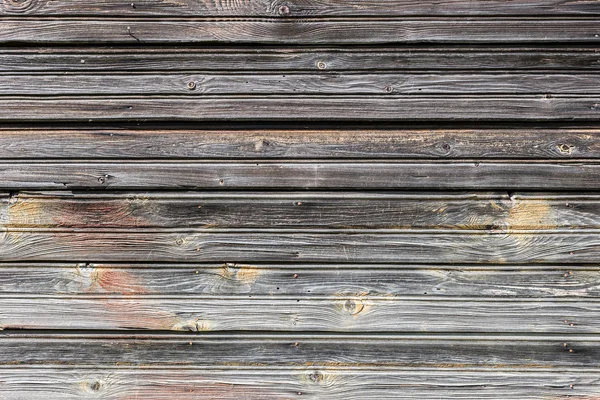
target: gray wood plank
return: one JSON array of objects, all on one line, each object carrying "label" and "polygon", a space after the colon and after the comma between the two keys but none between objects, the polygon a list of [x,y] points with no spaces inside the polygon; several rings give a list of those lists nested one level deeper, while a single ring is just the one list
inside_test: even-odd
[{"label": "gray wood plank", "polygon": [[466,263],[489,264],[556,263],[572,264],[583,263],[598,263],[600,259],[600,236],[596,233],[518,233],[499,230],[494,232],[474,232],[462,234],[444,232],[412,233],[366,233],[362,232],[346,233],[278,232],[227,232],[213,233],[184,231],[180,232],[146,232],[142,231],[104,232],[97,229],[82,231],[63,230],[53,231],[25,231],[11,229],[0,233],[0,261],[50,261],[157,262],[228,262],[237,263],[282,262],[407,263]]},{"label": "gray wood plank", "polygon": [[365,16],[495,16],[504,15],[508,16],[531,15],[535,16],[592,15],[600,14],[597,5],[592,2],[568,2],[556,0],[531,0],[508,3],[499,0],[487,1],[448,0],[440,1],[389,0],[385,1],[365,0],[356,0],[340,2],[332,0],[298,0],[291,2],[284,1],[258,0],[249,2],[203,1],[182,0],[175,2],[164,0],[138,0],[133,3],[125,3],[114,0],[97,0],[92,3],[82,4],[72,1],[27,0],[29,1],[6,1],[0,11],[0,15],[17,16],[59,16],[69,15],[92,16],[190,16],[223,16],[284,17]]},{"label": "gray wood plank", "polygon": [[432,229],[509,230],[600,229],[600,196],[588,195],[584,198],[574,194],[557,198],[538,196],[531,198],[526,195],[502,193],[385,193],[326,192],[322,193],[193,192],[187,193],[154,192],[108,193],[62,192],[56,193],[24,192],[0,200],[0,224],[7,228],[113,228],[128,229],[151,228],[266,228],[339,229],[384,229],[407,230]]},{"label": "gray wood plank", "polygon": [[134,369],[79,369],[75,367],[49,368],[43,367],[0,369],[3,380],[0,390],[0,396],[16,400],[46,400],[50,398],[60,400],[88,399],[119,400],[141,398],[149,400],[170,400],[174,398],[223,400],[310,399],[355,400],[363,399],[384,400],[410,400],[427,398],[488,400],[492,399],[513,400],[539,400],[552,398],[594,399],[600,392],[597,371],[584,370],[572,371],[464,371],[449,369],[405,369],[399,370],[379,369],[349,370],[336,367],[292,369],[268,369],[260,368],[231,370],[208,369],[196,370],[174,369],[170,370]]},{"label": "gray wood plank", "polygon": [[315,161],[293,162],[262,161],[252,162],[160,162],[160,168],[153,162],[54,162],[0,162],[0,188],[7,190],[33,190],[76,189],[80,188],[145,190],[149,187],[156,189],[292,189],[403,189],[524,190],[597,190],[600,179],[600,164],[588,161],[558,162],[499,162],[495,161],[423,162],[331,162]]},{"label": "gray wood plank", "polygon": [[0,97],[0,108],[4,110],[0,117],[1,122],[18,121],[112,121],[248,121],[392,121],[541,121],[600,121],[600,96],[553,95],[552,94],[511,96],[505,95],[471,95],[467,97],[443,95],[377,96],[328,96],[326,102],[322,96],[241,96],[203,96],[196,98],[185,96],[153,97],[149,96],[133,97]]},{"label": "gray wood plank", "polygon": [[80,46],[76,47],[34,47],[36,49],[7,47],[0,52],[0,71],[6,73],[35,71],[40,72],[143,71],[147,72],[164,71],[258,71],[361,71],[480,70],[490,71],[499,70],[510,71],[514,70],[537,71],[556,70],[572,72],[576,70],[591,71],[598,70],[600,63],[595,49],[571,46],[567,48],[483,48],[475,49],[447,46],[443,48],[427,47],[377,49],[345,47],[341,49],[316,49],[292,47],[283,49],[273,48],[218,48],[208,47],[199,49],[186,47],[168,48],[113,47],[109,48]]},{"label": "gray wood plank", "polygon": [[221,43],[243,44],[307,44],[311,45],[328,44],[460,43],[464,44],[487,43],[505,44],[514,43],[600,43],[600,32],[596,19],[512,19],[484,18],[476,19],[454,18],[428,19],[366,19],[361,22],[354,19],[284,19],[178,19],[108,18],[97,19],[75,18],[62,18],[58,20],[34,18],[3,18],[0,33],[0,44],[109,44],[113,43],[134,44]]},{"label": "gray wood plank", "polygon": [[326,298],[310,298],[259,296],[221,297],[191,297],[106,296],[89,297],[22,295],[15,297],[0,297],[0,329],[144,330],[175,331],[245,331],[352,332],[356,333],[375,332],[416,333],[420,332],[497,333],[597,333],[600,328],[600,302],[596,299],[501,299],[433,297],[411,298],[337,295]]},{"label": "gray wood plank", "polygon": [[0,75],[0,95],[161,95],[187,95],[191,96],[248,94],[325,95],[359,95],[399,96],[409,94],[427,95],[432,94],[542,94],[550,93],[567,94],[597,94],[600,90],[600,74],[509,74],[505,73],[483,74],[426,74],[301,74],[284,72],[276,74],[174,74],[78,75],[71,74],[51,75]]},{"label": "gray wood plank", "polygon": [[261,130],[250,129],[240,130],[229,129],[215,130],[178,129],[83,129],[71,130],[31,128],[17,129],[0,129],[0,156],[4,159],[31,159],[35,158],[52,159],[73,158],[96,159],[142,159],[146,158],[187,159],[307,159],[354,159],[358,158],[389,159],[421,158],[428,159],[575,159],[600,159],[600,130],[596,128],[520,129],[375,129]]},{"label": "gray wood plank", "polygon": [[345,265],[323,263],[315,264],[191,264],[76,264],[72,263],[52,264],[26,263],[28,264],[0,264],[0,294],[5,295],[96,295],[201,296],[275,296],[294,296],[301,299],[324,296],[353,296],[368,295],[392,298],[412,296],[490,298],[600,298],[600,275],[597,267],[584,267],[569,265],[547,267],[482,265],[476,267],[463,265],[455,266],[441,265],[421,266],[397,264],[387,265]]},{"label": "gray wood plank", "polygon": [[160,368],[164,371],[175,368],[186,369],[197,368],[202,370],[227,368],[235,370],[283,367],[313,370],[323,368],[385,371],[393,368],[426,369],[446,371],[471,369],[475,371],[490,370],[513,372],[523,369],[537,373],[549,372],[556,370],[563,372],[585,368],[598,371],[599,342],[592,337],[563,335],[559,336],[545,336],[533,335],[528,338],[517,335],[377,335],[324,335],[284,334],[278,335],[226,333],[217,335],[206,334],[156,335],[21,335],[8,334],[0,340],[0,363],[5,367],[19,365],[25,366],[54,367],[58,365],[86,367],[112,367],[144,369]]}]

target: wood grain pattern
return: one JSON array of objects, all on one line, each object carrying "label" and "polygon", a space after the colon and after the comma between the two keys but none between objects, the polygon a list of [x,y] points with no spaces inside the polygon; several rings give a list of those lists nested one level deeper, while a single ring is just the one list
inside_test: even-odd
[{"label": "wood grain pattern", "polygon": [[504,45],[514,43],[600,43],[600,31],[596,19],[503,19],[494,18],[476,19],[454,18],[428,19],[391,19],[387,18],[364,20],[362,24],[352,19],[230,19],[166,19],[120,18],[109,19],[63,18],[59,20],[32,18],[3,18],[0,33],[0,44],[122,44],[189,44],[194,43],[229,44],[252,44],[315,45],[338,44],[342,45],[359,44],[379,44],[444,43],[457,44],[492,43]]},{"label": "wood grain pattern", "polygon": [[139,97],[33,97],[0,97],[0,106],[4,111],[0,116],[0,122],[21,121],[137,121],[141,122],[156,121],[319,121],[323,120],[338,121],[499,121],[600,121],[600,96],[551,95],[545,94],[513,97],[507,95],[453,96],[416,95],[404,96],[329,96],[325,102],[320,96],[203,96],[195,99],[188,96],[168,97],[143,96]]},{"label": "wood grain pattern", "polygon": [[0,71],[5,73],[26,72],[101,72],[131,71],[146,72],[167,71],[187,71],[195,73],[199,71],[301,71],[323,72],[340,71],[419,71],[423,70],[454,71],[460,70],[509,71],[515,70],[536,71],[556,70],[571,73],[576,70],[597,71],[600,65],[595,47],[553,47],[532,48],[526,47],[510,48],[494,47],[480,48],[458,47],[449,45],[442,48],[430,47],[393,47],[380,49],[347,47],[341,48],[304,48],[295,46],[282,49],[275,47],[256,48],[240,47],[205,48],[173,47],[130,47],[125,45],[117,47],[36,47],[32,49],[23,46],[16,50],[12,47],[2,48],[0,55]]},{"label": "wood grain pattern", "polygon": [[133,3],[125,3],[114,0],[98,0],[92,3],[83,4],[66,0],[55,1],[45,0],[6,0],[1,3],[0,15],[17,16],[59,16],[64,15],[99,16],[161,16],[166,17],[189,16],[227,16],[278,17],[375,16],[512,16],[526,15],[541,16],[560,16],[569,15],[580,16],[599,15],[600,11],[595,3],[585,1],[531,0],[508,3],[499,0],[487,1],[446,0],[433,2],[427,1],[388,0],[384,1],[366,0],[356,0],[340,2],[332,0],[296,0],[292,1],[260,0],[235,2],[223,1],[202,1],[182,0],[175,2],[167,0],[138,0]]},{"label": "wood grain pattern", "polygon": [[0,400],[93,399],[113,400],[470,399],[600,400],[600,56],[600,7],[596,0],[144,0],[120,1],[0,0]]},{"label": "wood grain pattern", "polygon": [[42,231],[26,231],[11,229],[0,233],[0,261],[62,261],[66,260],[116,262],[184,262],[189,263],[218,262],[247,263],[274,262],[415,263],[435,263],[516,264],[530,263],[597,264],[600,259],[600,237],[597,233],[567,232],[547,233],[518,233],[499,230],[494,232],[477,231],[463,234],[429,231],[425,233],[382,233],[348,232],[326,233],[277,231],[256,233],[255,228],[248,232],[192,232],[185,230],[178,232],[145,232],[141,230],[118,232],[105,232],[98,229],[81,231],[72,230]]},{"label": "wood grain pattern", "polygon": [[600,159],[600,143],[597,139],[600,130],[587,128],[534,129],[530,128],[508,129],[409,129],[397,127],[379,130],[371,129],[266,130],[246,129],[198,130],[194,129],[121,129],[117,128],[64,130],[32,128],[28,129],[0,129],[0,156],[4,159],[55,159],[72,158],[95,159],[289,159],[404,159],[408,158],[433,159]]},{"label": "wood grain pattern", "polygon": [[198,370],[106,369],[92,368],[82,369],[71,366],[59,368],[20,367],[0,370],[4,382],[0,389],[0,397],[5,395],[16,400],[45,400],[49,398],[60,400],[87,399],[120,400],[132,400],[138,397],[151,400],[168,400],[175,396],[198,400],[237,400],[242,397],[249,400],[270,399],[290,400],[299,398],[310,399],[354,400],[363,399],[417,399],[429,397],[444,398],[495,399],[512,400],[556,398],[569,398],[579,400],[595,399],[600,392],[596,371],[586,370],[556,371],[465,371],[450,369],[406,369],[396,370],[382,369],[346,370],[342,368],[264,369],[256,367],[250,370],[224,370],[206,369]]},{"label": "wood grain pattern", "polygon": [[166,228],[170,229],[199,228],[234,229],[238,228],[373,229],[417,230],[423,229],[511,230],[600,229],[600,197],[596,195],[581,196],[571,195],[557,197],[514,193],[414,193],[408,192],[386,193],[325,192],[321,193],[194,192],[182,193],[158,192],[106,193],[66,192],[50,193],[24,192],[0,200],[0,223],[7,228],[117,228],[121,229]]},{"label": "wood grain pattern", "polygon": [[262,161],[254,162],[161,162],[159,169],[154,162],[120,162],[114,160],[106,162],[0,162],[0,188],[6,190],[46,190],[87,189],[144,190],[150,187],[156,189],[267,189],[381,189],[385,190],[436,189],[491,190],[596,190],[600,179],[600,164],[588,161],[556,162],[503,162],[489,161],[427,162],[412,161],[400,162],[312,162],[307,160],[292,162]]},{"label": "wood grain pattern", "polygon": [[[327,299],[258,297],[228,298],[177,297],[159,298],[135,295],[112,297],[101,296],[95,298],[69,297],[0,297],[0,329],[146,330],[203,332],[208,331],[263,331],[267,326],[269,331],[318,332],[377,332],[514,333],[597,333],[600,328],[600,302],[591,299],[565,300],[519,300],[452,298],[404,299],[368,296],[346,296],[342,294]],[[370,354],[379,363],[384,363],[381,359]]]},{"label": "wood grain pattern", "polygon": [[598,373],[598,356],[600,352],[598,340],[588,336],[563,334],[554,336],[532,335],[525,339],[522,335],[448,335],[430,334],[408,335],[373,335],[307,334],[293,333],[279,334],[213,333],[165,335],[142,335],[138,333],[125,337],[123,333],[119,335],[25,335],[6,334],[0,341],[3,351],[0,355],[2,367],[24,365],[43,367],[66,366],[117,368],[160,369],[164,372],[177,368],[181,371],[230,369],[229,373],[273,368],[307,370],[324,369],[392,371],[397,368],[426,369],[451,372],[459,370],[516,372],[520,370],[533,371],[539,374],[555,371],[583,370]]},{"label": "wood grain pattern", "polygon": [[369,95],[398,96],[410,94],[428,95],[433,94],[537,94],[555,93],[562,94],[598,94],[600,84],[600,75],[590,74],[509,74],[503,73],[489,74],[359,74],[291,74],[286,72],[278,74],[186,74],[102,75],[0,75],[0,95],[169,95],[187,95],[191,96],[256,94],[275,95],[279,94],[296,95],[355,95],[360,94]]},{"label": "wood grain pattern", "polygon": [[479,266],[457,265],[439,265],[371,264],[353,265],[324,263],[312,264],[237,264],[233,263],[215,264],[119,264],[27,263],[23,264],[0,264],[0,293],[5,296],[32,295],[69,295],[92,296],[102,295],[173,296],[185,297],[199,296],[214,297],[239,296],[278,296],[293,296],[299,299],[315,297],[344,296],[408,297],[413,296],[487,298],[545,298],[600,298],[600,275],[597,267],[565,265],[540,267],[520,265],[512,266],[483,265]]}]

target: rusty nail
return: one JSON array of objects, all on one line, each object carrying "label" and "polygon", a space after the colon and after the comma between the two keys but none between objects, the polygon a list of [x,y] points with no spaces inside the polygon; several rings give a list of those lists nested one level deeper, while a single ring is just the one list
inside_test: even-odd
[{"label": "rusty nail", "polygon": [[293,278],[297,279],[295,278],[298,278],[298,274],[295,274],[294,273]]},{"label": "rusty nail", "polygon": [[571,327],[572,327],[575,325],[572,323],[568,325]]},{"label": "rusty nail", "polygon": [[189,342],[189,345],[192,345],[192,342]]},{"label": "rusty nail", "polygon": [[573,349],[569,349],[569,352],[572,353],[575,351]]},{"label": "rusty nail", "polygon": [[194,81],[190,81],[187,86],[188,86],[189,91],[190,90],[194,90],[196,87],[196,83]]},{"label": "rusty nail", "polygon": [[296,347],[300,346],[299,345],[299,342],[295,342],[294,345]]},{"label": "rusty nail", "polygon": [[197,270],[194,272],[197,274],[199,274],[199,271]]},{"label": "rusty nail", "polygon": [[564,343],[563,346],[564,347],[566,348],[568,346],[567,343]]}]

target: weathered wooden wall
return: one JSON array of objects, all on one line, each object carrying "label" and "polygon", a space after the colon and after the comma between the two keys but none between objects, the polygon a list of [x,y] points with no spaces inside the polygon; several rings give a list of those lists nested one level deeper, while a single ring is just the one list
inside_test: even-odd
[{"label": "weathered wooden wall", "polygon": [[596,1],[532,0],[177,0],[0,0],[0,375],[0,400],[328,399],[600,399],[600,3]]}]

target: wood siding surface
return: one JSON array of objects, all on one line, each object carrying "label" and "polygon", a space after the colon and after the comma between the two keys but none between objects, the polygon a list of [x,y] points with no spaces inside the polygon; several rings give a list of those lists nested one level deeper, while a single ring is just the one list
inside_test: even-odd
[{"label": "wood siding surface", "polygon": [[69,0],[0,0],[0,399],[206,400],[541,399],[600,399],[600,5],[597,1],[397,0],[187,0],[81,1]]}]

